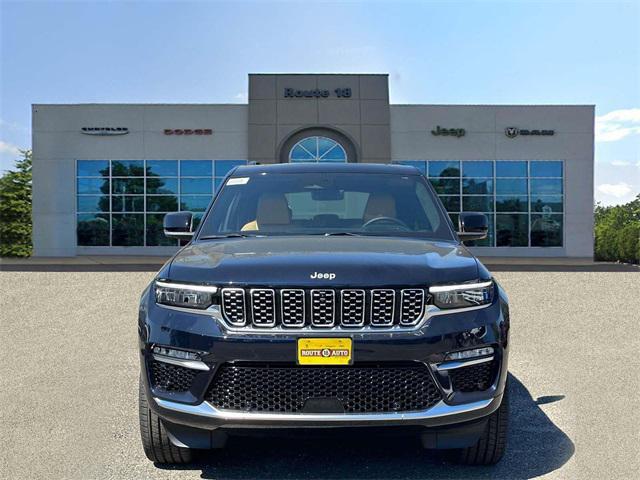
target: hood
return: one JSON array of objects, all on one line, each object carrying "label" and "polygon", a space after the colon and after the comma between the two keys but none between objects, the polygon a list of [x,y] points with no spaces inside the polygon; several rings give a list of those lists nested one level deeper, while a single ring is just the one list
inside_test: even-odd
[{"label": "hood", "polygon": [[476,280],[479,273],[477,262],[471,253],[464,247],[456,243],[384,237],[351,237],[296,236],[286,237],[238,238],[199,242],[189,245],[176,254],[167,269],[161,270],[160,275],[179,282],[208,283],[221,285],[290,286],[310,287],[321,286],[339,287],[412,286]]}]

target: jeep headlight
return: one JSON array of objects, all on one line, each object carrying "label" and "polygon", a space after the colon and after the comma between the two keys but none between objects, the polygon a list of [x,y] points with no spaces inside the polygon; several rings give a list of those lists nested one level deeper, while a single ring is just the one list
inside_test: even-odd
[{"label": "jeep headlight", "polygon": [[217,287],[213,286],[174,283],[162,281],[155,281],[155,299],[157,304],[179,307],[205,310],[214,303],[214,296],[217,291]]},{"label": "jeep headlight", "polygon": [[429,290],[433,297],[433,303],[438,307],[442,309],[464,308],[489,304],[493,301],[494,289],[494,285],[493,281],[480,282],[464,284],[431,286]]}]

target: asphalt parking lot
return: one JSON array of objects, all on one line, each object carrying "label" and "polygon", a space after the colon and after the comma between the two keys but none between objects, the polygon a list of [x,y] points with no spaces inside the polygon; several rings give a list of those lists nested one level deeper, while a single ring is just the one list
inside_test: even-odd
[{"label": "asphalt parking lot", "polygon": [[637,479],[640,465],[640,274],[636,272],[495,272],[509,294],[512,307],[512,350],[510,362],[512,400],[509,452],[498,466],[490,468],[460,467],[449,463],[440,455],[422,450],[416,439],[387,439],[369,435],[354,439],[334,437],[300,440],[283,438],[231,440],[227,448],[180,469],[162,469],[146,461],[139,440],[137,410],[138,360],[136,350],[136,312],[139,293],[154,274],[150,272],[0,272],[0,426],[2,445],[0,452],[0,479],[179,478],[249,479],[258,478],[355,478],[429,479],[434,478],[550,478]]}]

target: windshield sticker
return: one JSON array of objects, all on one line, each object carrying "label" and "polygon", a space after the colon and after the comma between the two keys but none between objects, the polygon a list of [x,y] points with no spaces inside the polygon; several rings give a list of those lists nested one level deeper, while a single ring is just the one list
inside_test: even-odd
[{"label": "windshield sticker", "polygon": [[238,177],[234,178],[231,178],[227,181],[227,185],[244,185],[248,183],[249,179],[249,177]]}]

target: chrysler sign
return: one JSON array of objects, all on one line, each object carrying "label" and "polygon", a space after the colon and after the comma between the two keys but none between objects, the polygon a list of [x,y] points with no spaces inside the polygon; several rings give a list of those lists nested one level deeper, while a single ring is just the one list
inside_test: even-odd
[{"label": "chrysler sign", "polygon": [[88,135],[105,136],[125,135],[129,133],[128,127],[81,127],[81,133]]}]

